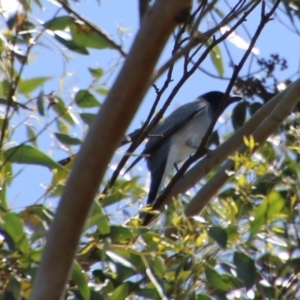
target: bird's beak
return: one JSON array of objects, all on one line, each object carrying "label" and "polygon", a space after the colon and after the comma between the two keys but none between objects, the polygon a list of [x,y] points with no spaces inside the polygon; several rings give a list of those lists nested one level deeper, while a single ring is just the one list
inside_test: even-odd
[{"label": "bird's beak", "polygon": [[227,102],[229,104],[231,104],[239,101],[243,99],[243,97],[237,96],[230,96]]}]

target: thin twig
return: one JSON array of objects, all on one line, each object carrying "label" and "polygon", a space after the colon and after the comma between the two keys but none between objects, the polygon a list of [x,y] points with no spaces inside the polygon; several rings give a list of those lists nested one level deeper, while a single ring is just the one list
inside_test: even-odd
[{"label": "thin twig", "polygon": [[88,21],[83,17],[76,12],[68,5],[66,1],[57,0],[57,1],[68,13],[72,14],[81,21],[83,22],[90,27],[102,38],[114,49],[118,50],[123,57],[126,57],[127,55],[123,50],[121,46],[117,44],[111,39],[107,36],[107,34],[97,27],[92,23]]}]

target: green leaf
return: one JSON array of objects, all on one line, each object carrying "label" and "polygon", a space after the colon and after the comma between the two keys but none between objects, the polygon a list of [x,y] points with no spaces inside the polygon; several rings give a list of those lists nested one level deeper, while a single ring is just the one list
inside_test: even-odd
[{"label": "green leaf", "polygon": [[108,294],[107,300],[112,300],[127,299],[128,293],[128,284],[126,283],[124,283],[120,285],[109,295]]},{"label": "green leaf", "polygon": [[48,156],[35,147],[27,145],[19,145],[21,146],[16,146],[9,149],[4,152],[4,157],[10,162],[14,163],[29,164],[45,166],[50,168],[54,168],[59,169],[63,167],[57,163]]},{"label": "green leaf", "polygon": [[285,200],[283,199],[279,193],[274,191],[275,192],[272,192],[265,198],[256,211],[254,220],[251,223],[250,231],[251,233],[251,237],[255,235],[259,230],[261,226],[265,224],[279,213],[280,213],[283,208],[285,204]]},{"label": "green leaf", "polygon": [[151,267],[156,276],[160,279],[163,279],[166,273],[166,269],[165,264],[163,258],[159,256],[154,256],[151,262]]},{"label": "green leaf", "polygon": [[210,56],[215,67],[220,77],[224,75],[224,70],[222,58],[221,52],[219,47],[218,46],[214,46],[212,50],[210,52]]},{"label": "green leaf", "polygon": [[44,100],[44,94],[42,90],[41,91],[37,99],[37,105],[38,111],[41,116],[45,116]]},{"label": "green leaf", "polygon": [[30,141],[30,143],[34,144],[33,145],[33,146],[37,147],[37,137],[34,130],[32,126],[26,124],[27,136]]},{"label": "green leaf", "polygon": [[2,188],[0,190],[0,203],[1,211],[6,211],[8,210],[7,199],[7,185],[5,184],[3,184]]},{"label": "green leaf", "polygon": [[52,78],[50,77],[35,77],[37,78],[33,78],[25,80],[20,80],[18,87],[18,91],[19,93],[28,94],[35,90],[37,88],[41,86],[44,82],[45,82]]},{"label": "green leaf", "polygon": [[128,260],[124,258],[116,253],[109,250],[107,250],[106,253],[107,256],[114,262],[122,265],[127,268],[129,268],[135,270],[136,270],[135,266]]},{"label": "green leaf", "polygon": [[29,254],[30,250],[29,242],[28,241],[25,230],[24,229],[23,223],[16,213],[5,213],[3,217],[3,229],[9,236],[12,240],[15,248],[24,254]]},{"label": "green leaf", "polygon": [[57,139],[62,143],[66,145],[80,145],[82,143],[80,139],[73,137],[72,137],[69,135],[61,133],[55,132],[57,133],[54,133]]},{"label": "green leaf", "polygon": [[72,51],[80,54],[87,55],[89,54],[88,50],[84,47],[76,44],[73,40],[70,39],[68,40],[61,37],[56,34],[55,34],[54,38],[70,50],[72,50]]},{"label": "green leaf", "polygon": [[12,274],[9,279],[9,282],[5,283],[7,284],[5,287],[5,292],[3,293],[1,291],[0,296],[0,298],[3,294],[3,297],[1,300],[10,300],[21,299],[22,291],[20,278],[16,279],[17,275],[13,276]]},{"label": "green leaf", "polygon": [[77,262],[74,262],[72,273],[71,277],[74,282],[78,287],[79,291],[81,295],[84,300],[89,300],[90,298],[90,291],[88,285],[88,281],[86,276],[85,273]]},{"label": "green leaf", "polygon": [[214,227],[209,228],[208,235],[213,238],[221,247],[225,248],[227,244],[227,239],[228,239],[226,230],[222,229],[224,228],[214,226]]},{"label": "green leaf", "polygon": [[222,276],[213,269],[209,267],[206,267],[205,272],[206,277],[208,282],[210,286],[218,290],[226,291],[230,290],[231,286],[230,284],[226,283],[227,282],[223,280]]},{"label": "green leaf", "polygon": [[98,94],[103,95],[104,95],[104,96],[108,94],[109,90],[110,89],[106,86],[102,86],[98,88],[97,87],[96,91]]},{"label": "green leaf", "polygon": [[96,114],[88,113],[80,113],[80,116],[84,123],[88,125],[91,125],[96,116]]},{"label": "green leaf", "polygon": [[203,294],[201,294],[197,295],[197,298],[195,299],[200,300],[211,300],[213,299],[208,296]]},{"label": "green leaf", "polygon": [[76,123],[76,119],[75,117],[68,109],[65,105],[64,101],[60,98],[59,97],[55,97],[55,104],[51,105],[51,108],[60,116],[67,122],[72,125],[73,125]]},{"label": "green leaf", "polygon": [[83,47],[99,49],[112,48],[110,43],[108,41],[109,38],[105,39],[106,33],[99,28],[96,28],[96,26],[92,27],[86,24],[73,23],[70,27],[71,32],[74,42],[79,45]]},{"label": "green leaf", "polygon": [[94,203],[93,209],[91,215],[88,219],[85,226],[85,231],[93,226],[97,226],[98,228],[99,233],[102,235],[106,235],[110,233],[110,226],[107,215],[103,213],[103,212],[99,204]]},{"label": "green leaf", "polygon": [[239,252],[235,252],[234,255],[233,259],[234,263],[237,268],[237,275],[239,279],[241,279],[244,283],[248,291],[255,283],[256,277],[256,269],[254,261],[248,256],[246,254]]},{"label": "green leaf", "polygon": [[87,90],[82,90],[78,91],[75,97],[75,101],[78,106],[82,108],[86,108],[99,107],[100,105],[99,103],[93,95]]},{"label": "green leaf", "polygon": [[60,133],[65,133],[66,135],[69,131],[69,126],[62,120],[58,118],[57,120],[56,118],[56,124],[58,129]]},{"label": "green leaf", "polygon": [[7,97],[9,93],[10,89],[10,84],[7,79],[3,79],[2,81],[1,79],[0,86],[0,95],[3,97]]},{"label": "green leaf", "polygon": [[58,30],[63,30],[71,24],[74,20],[72,17],[68,16],[62,16],[50,20],[44,24],[44,26],[45,28],[53,31]]},{"label": "green leaf", "polygon": [[111,238],[112,242],[117,242],[119,243],[123,241],[127,241],[133,238],[134,236],[133,231],[130,229],[121,225],[120,226],[114,225],[113,224],[110,228],[110,233],[109,237]]},{"label": "green leaf", "polygon": [[96,78],[97,79],[101,78],[103,76],[104,72],[102,68],[88,68],[92,76]]}]

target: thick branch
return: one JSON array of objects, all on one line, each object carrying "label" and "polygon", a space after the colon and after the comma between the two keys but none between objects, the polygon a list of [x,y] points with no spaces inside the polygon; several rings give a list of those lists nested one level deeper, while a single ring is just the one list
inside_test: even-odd
[{"label": "thick branch", "polygon": [[[273,111],[260,125],[252,134],[255,141],[258,145],[254,148],[252,154],[265,141],[279,126],[289,115],[300,99],[300,79],[299,79],[291,85],[285,92],[279,94],[280,102]],[[226,173],[227,170],[231,170],[234,163],[232,160],[228,160],[225,164],[209,182],[203,186],[188,205],[184,213],[188,216],[192,216],[198,214],[207,205],[210,200],[227,181],[230,177]],[[243,144],[238,150],[239,153],[244,153],[250,150]]]},{"label": "thick branch", "polygon": [[157,0],[149,12],[144,17],[143,23],[130,52],[119,75],[89,132],[74,165],[63,194],[50,230],[43,256],[36,278],[32,294],[30,299],[35,300],[57,300],[61,298],[72,263],[83,226],[98,188],[113,154],[137,110],[146,91],[149,86],[151,75],[161,52],[172,31],[178,22],[182,22],[184,17],[188,15],[191,7],[191,0],[171,0],[167,1]]}]

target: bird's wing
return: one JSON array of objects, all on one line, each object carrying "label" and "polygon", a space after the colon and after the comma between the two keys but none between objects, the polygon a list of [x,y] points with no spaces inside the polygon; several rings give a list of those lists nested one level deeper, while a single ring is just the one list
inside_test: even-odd
[{"label": "bird's wing", "polygon": [[182,106],[177,109],[166,118],[163,122],[159,124],[151,131],[148,143],[146,145],[144,152],[144,154],[151,154],[156,149],[167,139],[173,134],[177,131],[181,129],[190,121],[197,115],[202,114],[208,107],[208,103],[204,99],[200,101],[196,101],[186,104]]},{"label": "bird's wing", "polygon": [[149,170],[151,174],[151,181],[147,200],[147,204],[152,204],[156,198],[157,195],[166,176],[170,171],[173,165],[172,163],[168,162],[169,155],[170,149],[170,142],[168,141],[162,145],[159,149],[151,154],[147,159],[147,165]]},{"label": "bird's wing", "polygon": [[172,113],[162,122],[157,125],[150,133],[149,141],[147,143],[144,150],[139,157],[137,157],[129,167],[125,170],[124,175],[128,172],[146,155],[150,155],[158,149],[161,144],[169,137],[174,133],[179,130],[193,118],[200,113],[204,112],[208,104],[205,100],[204,100],[188,103],[182,106],[177,109]]}]

